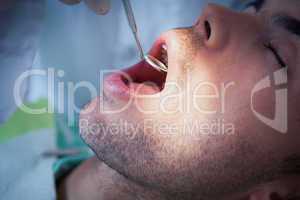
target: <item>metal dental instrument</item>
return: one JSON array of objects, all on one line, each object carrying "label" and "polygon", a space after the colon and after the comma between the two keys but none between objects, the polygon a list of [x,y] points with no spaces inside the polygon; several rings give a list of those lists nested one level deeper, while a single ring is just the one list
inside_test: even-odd
[{"label": "metal dental instrument", "polygon": [[150,55],[148,55],[144,57],[145,61],[157,70],[160,71],[167,72],[168,70],[168,68],[160,61],[154,57]]},{"label": "metal dental instrument", "polygon": [[157,70],[163,72],[167,72],[167,68],[166,65],[154,57],[150,55],[146,55],[145,57],[138,35],[138,32],[136,23],[135,19],[131,5],[130,0],[122,0],[125,10],[127,17],[128,22],[133,34],[139,51],[141,60],[144,60],[150,65]]},{"label": "metal dental instrument", "polygon": [[135,38],[136,43],[140,54],[140,58],[143,59],[144,59],[144,55],[142,47],[138,36],[138,32],[136,23],[135,19],[131,5],[130,0],[122,0],[125,10],[127,17],[128,22],[132,32]]}]

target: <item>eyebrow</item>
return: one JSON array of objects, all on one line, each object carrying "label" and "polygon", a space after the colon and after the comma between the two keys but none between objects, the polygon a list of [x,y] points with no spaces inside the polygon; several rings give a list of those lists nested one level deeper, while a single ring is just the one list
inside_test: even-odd
[{"label": "eyebrow", "polygon": [[287,30],[287,31],[300,37],[300,20],[295,18],[291,16],[285,15],[278,15],[273,17],[275,18],[273,19],[275,23],[276,24],[282,27]]}]

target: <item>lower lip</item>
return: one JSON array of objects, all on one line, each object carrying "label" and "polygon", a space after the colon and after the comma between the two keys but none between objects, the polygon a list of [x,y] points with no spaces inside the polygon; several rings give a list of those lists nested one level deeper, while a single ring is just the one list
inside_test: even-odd
[{"label": "lower lip", "polygon": [[111,96],[122,100],[129,100],[131,94],[129,85],[127,85],[124,81],[123,77],[122,72],[118,73],[114,73],[105,78],[103,86],[104,86],[104,91],[107,96]]},{"label": "lower lip", "polygon": [[133,83],[132,81],[128,81],[128,84],[124,77],[128,78],[126,74],[126,73],[122,72],[122,71],[118,73],[114,73],[105,78],[104,85],[104,92],[107,97],[111,97],[117,100],[129,101],[130,99],[134,97],[138,98],[139,97],[143,97],[143,95],[152,95],[156,94],[160,92],[160,89],[154,85],[146,85],[142,83]]}]

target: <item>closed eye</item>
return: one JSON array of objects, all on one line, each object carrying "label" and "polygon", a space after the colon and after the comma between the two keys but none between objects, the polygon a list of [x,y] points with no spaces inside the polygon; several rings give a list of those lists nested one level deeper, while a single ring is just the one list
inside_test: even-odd
[{"label": "closed eye", "polygon": [[285,68],[287,66],[283,59],[282,58],[279,54],[277,50],[275,49],[271,43],[266,44],[264,46],[272,52],[275,58],[281,67]]}]

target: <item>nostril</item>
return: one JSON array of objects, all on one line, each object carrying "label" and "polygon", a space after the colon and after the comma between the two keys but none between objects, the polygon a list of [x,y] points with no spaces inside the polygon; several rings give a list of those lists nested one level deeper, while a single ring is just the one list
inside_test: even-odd
[{"label": "nostril", "polygon": [[210,39],[212,30],[211,31],[211,26],[209,22],[209,21],[206,20],[204,23],[206,33],[207,39],[208,41]]}]

